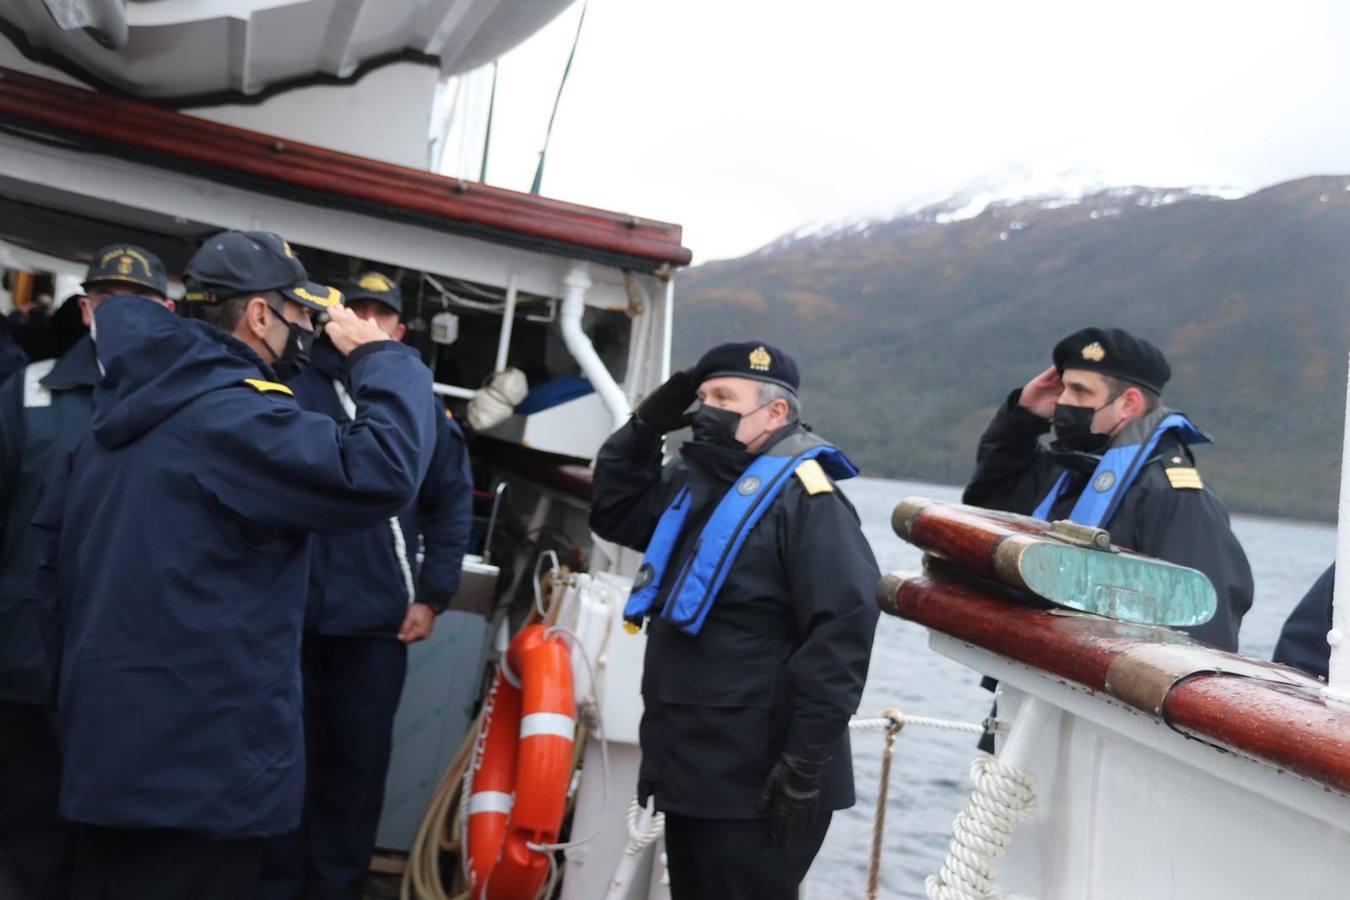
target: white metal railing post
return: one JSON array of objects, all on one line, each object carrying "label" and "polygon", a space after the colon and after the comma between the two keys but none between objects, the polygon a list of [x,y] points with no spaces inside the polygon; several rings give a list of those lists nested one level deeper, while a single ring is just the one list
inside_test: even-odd
[{"label": "white metal railing post", "polygon": [[[1350,390],[1347,391],[1337,528],[1337,561],[1333,592],[1332,628],[1326,637],[1330,647],[1328,681],[1323,694],[1329,699],[1343,703],[1350,703]],[[1350,372],[1350,357],[1346,368]]]}]

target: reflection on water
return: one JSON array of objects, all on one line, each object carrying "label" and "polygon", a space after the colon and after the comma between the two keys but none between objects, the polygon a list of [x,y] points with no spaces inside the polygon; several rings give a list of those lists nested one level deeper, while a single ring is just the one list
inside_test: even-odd
[{"label": "reflection on water", "polygon": [[[883,897],[923,898],[923,879],[937,870],[948,843],[950,824],[969,793],[968,768],[975,754],[972,736],[917,728],[905,731],[897,742],[892,774],[881,887]],[[877,633],[869,679],[859,713],[870,718],[891,705],[911,714],[978,722],[988,714],[990,695],[978,687],[977,674],[927,649],[925,629],[883,614]],[[1333,526],[1267,519],[1235,517],[1234,529],[1246,550],[1255,577],[1256,600],[1242,627],[1242,652],[1268,659],[1280,628],[1289,611],[1335,554]],[[825,844],[810,874],[812,900],[861,895],[865,881],[883,738],[876,731],[854,735],[854,758],[858,804],[835,817]],[[956,501],[961,489],[920,483],[858,478],[843,485],[859,514],[883,572],[919,567],[920,552],[896,538],[890,528],[890,512],[900,499],[913,495]]]}]

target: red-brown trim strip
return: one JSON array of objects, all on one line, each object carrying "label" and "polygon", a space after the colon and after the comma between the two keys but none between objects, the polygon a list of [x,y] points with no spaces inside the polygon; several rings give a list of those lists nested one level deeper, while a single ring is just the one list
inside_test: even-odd
[{"label": "red-brown trim strip", "polygon": [[189,165],[194,172],[226,180],[243,177],[258,183],[353,201],[373,210],[421,217],[447,227],[498,239],[526,238],[548,249],[608,254],[652,270],[662,265],[689,265],[693,254],[681,244],[683,230],[677,225],[634,217],[441,176],[203,120],[139,101],[109,96],[0,67],[0,118],[118,148]]},{"label": "red-brown trim strip", "polygon": [[[999,587],[943,581],[931,575],[886,578],[877,598],[885,610],[942,633],[1105,694],[1110,665],[1127,652],[1160,642],[1191,644],[1185,635],[1167,629],[1134,625],[1086,615],[1063,615],[1030,607],[1001,596]],[[1326,703],[1315,688],[1202,672],[1177,683],[1167,695],[1162,718],[1181,732],[1284,768],[1350,794],[1350,712]],[[1231,655],[1207,650],[1220,669]]]}]

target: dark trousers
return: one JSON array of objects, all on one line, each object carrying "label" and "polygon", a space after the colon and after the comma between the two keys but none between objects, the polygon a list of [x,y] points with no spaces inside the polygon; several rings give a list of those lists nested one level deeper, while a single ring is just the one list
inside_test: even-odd
[{"label": "dark trousers", "polygon": [[359,900],[371,857],[382,804],[392,742],[392,725],[406,675],[407,651],[401,642],[388,638],[334,637],[307,632],[303,639],[302,658],[306,752],[306,794],[301,826],[296,832],[268,841],[256,900]]},{"label": "dark trousers", "polygon": [[61,779],[61,760],[55,731],[48,713],[38,705],[0,701],[0,896],[32,900],[64,900],[68,896],[74,852],[74,831],[57,813]]},{"label": "dark trousers", "polygon": [[71,900],[239,900],[253,895],[263,844],[260,838],[217,841],[187,832],[168,830],[122,830],[80,825],[76,834],[76,859]]},{"label": "dark trousers", "polygon": [[832,815],[826,812],[819,817],[808,839],[788,847],[777,847],[771,844],[767,822],[763,820],[712,820],[665,814],[665,838],[672,900],[797,900],[799,886],[821,846]]}]

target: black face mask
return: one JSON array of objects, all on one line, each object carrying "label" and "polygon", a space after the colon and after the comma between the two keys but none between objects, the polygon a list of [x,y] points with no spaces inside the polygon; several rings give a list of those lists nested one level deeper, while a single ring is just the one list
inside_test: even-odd
[{"label": "black face mask", "polygon": [[689,417],[693,440],[705,444],[739,450],[745,450],[745,445],[738,441],[735,436],[741,420],[741,414],[707,405],[703,404]]},{"label": "black face mask", "polygon": [[309,364],[314,335],[312,331],[307,330],[295,323],[287,320],[274,309],[271,311],[287,326],[288,332],[286,342],[280,353],[276,352],[268,342],[264,342],[273,357],[272,366],[277,375],[283,382],[291,380],[300,374]]},{"label": "black face mask", "polygon": [[1111,438],[1110,434],[1092,432],[1092,421],[1097,412],[1114,402],[1118,395],[1097,408],[1056,404],[1052,421],[1057,443],[1066,450],[1087,453],[1097,453],[1103,450],[1109,445]]}]

